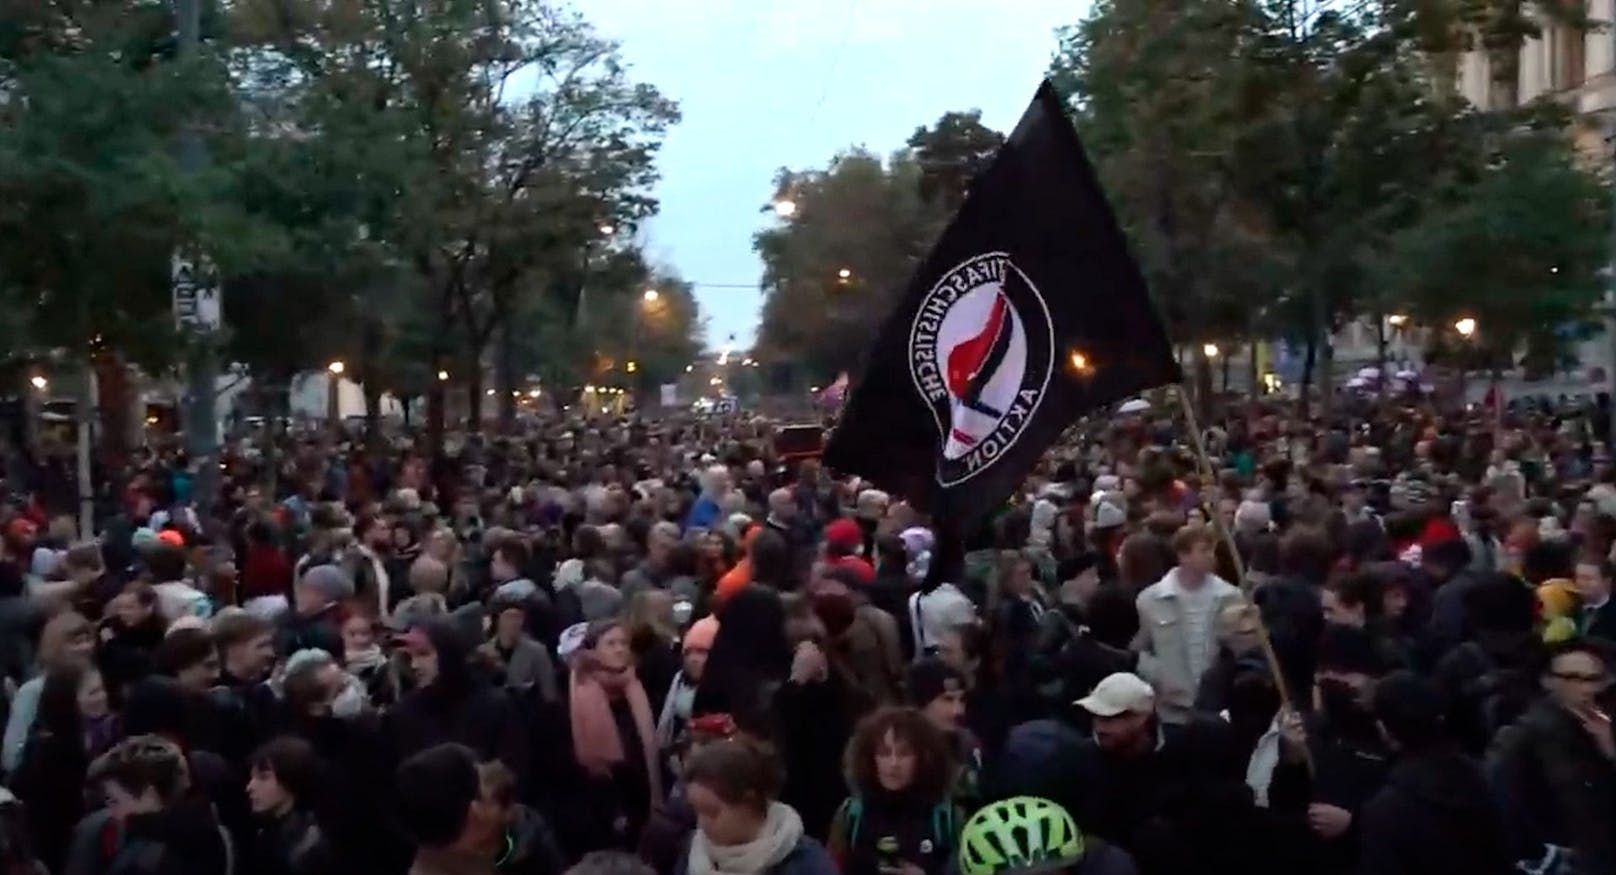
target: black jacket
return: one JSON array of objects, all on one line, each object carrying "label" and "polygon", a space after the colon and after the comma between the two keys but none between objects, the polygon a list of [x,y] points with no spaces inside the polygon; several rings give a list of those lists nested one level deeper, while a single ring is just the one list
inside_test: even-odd
[{"label": "black jacket", "polygon": [[1244,764],[1235,753],[1231,732],[1219,721],[1196,718],[1184,725],[1160,727],[1156,748],[1138,756],[1119,756],[1101,750],[1092,738],[1083,740],[1074,752],[1069,781],[1074,788],[1071,811],[1081,830],[1124,848],[1135,858],[1143,875],[1175,875],[1182,872],[1231,873],[1250,871],[1250,842],[1231,841],[1230,836],[1254,836],[1256,814],[1251,791],[1244,781]]},{"label": "black jacket", "polygon": [[106,810],[96,812],[79,823],[74,832],[72,848],[61,875],[216,875],[228,871],[232,853],[226,836],[205,799],[193,797],[160,812],[131,816],[121,824],[111,820]]},{"label": "black jacket", "polygon": [[328,652],[341,664],[344,654],[340,628],[335,604],[310,617],[302,617],[291,611],[282,620],[276,635],[276,651],[283,659],[302,649],[319,649]]},{"label": "black jacket", "polygon": [[1395,763],[1383,787],[1358,813],[1360,846],[1359,871],[1368,875],[1507,875],[1513,868],[1505,846],[1501,819],[1479,765],[1454,750],[1446,749],[1402,757]]},{"label": "black jacket", "polygon": [[[1300,867],[1318,875],[1343,875],[1354,871],[1357,864],[1359,816],[1364,805],[1382,788],[1391,765],[1390,755],[1372,729],[1349,736],[1334,731],[1316,719],[1308,726],[1308,742],[1314,770],[1310,775],[1306,764],[1282,759],[1274,769],[1269,789],[1270,807],[1279,831],[1276,854],[1289,856],[1288,868]],[[1354,817],[1348,833],[1330,840],[1319,836],[1308,825],[1307,808],[1314,802],[1347,810]]]},{"label": "black jacket", "polygon": [[1514,859],[1540,859],[1545,843],[1574,849],[1578,875],[1616,872],[1616,764],[1604,756],[1576,718],[1546,697],[1534,705],[1521,719],[1500,734],[1488,756],[1488,778],[1498,794]]},{"label": "black jacket", "polygon": [[251,855],[244,855],[238,870],[244,875],[338,875],[342,870],[313,814],[306,811],[294,811],[284,817],[261,823],[254,835]]}]

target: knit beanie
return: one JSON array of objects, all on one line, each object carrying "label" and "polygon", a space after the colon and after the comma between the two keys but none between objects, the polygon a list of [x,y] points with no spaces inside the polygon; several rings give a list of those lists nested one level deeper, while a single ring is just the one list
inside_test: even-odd
[{"label": "knit beanie", "polygon": [[711,651],[719,629],[719,623],[716,617],[710,616],[694,622],[685,633],[682,644],[682,650],[687,651],[693,648]]},{"label": "knit beanie", "polygon": [[326,564],[312,567],[306,570],[299,584],[314,590],[333,603],[353,598],[355,592],[353,580],[344,570],[335,565]]},{"label": "knit beanie", "polygon": [[956,689],[965,689],[965,678],[958,670],[936,657],[925,657],[914,662],[910,667],[907,674],[906,685],[912,704],[916,707],[922,708],[948,691],[949,681],[953,681]]}]

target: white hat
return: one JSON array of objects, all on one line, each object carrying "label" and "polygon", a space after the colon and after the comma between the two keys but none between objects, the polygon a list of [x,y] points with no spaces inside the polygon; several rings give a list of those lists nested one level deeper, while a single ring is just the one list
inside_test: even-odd
[{"label": "white hat", "polygon": [[1114,717],[1124,713],[1134,713],[1149,714],[1154,712],[1154,692],[1150,685],[1135,674],[1124,672],[1110,674],[1098,684],[1088,696],[1074,703],[1097,717]]}]

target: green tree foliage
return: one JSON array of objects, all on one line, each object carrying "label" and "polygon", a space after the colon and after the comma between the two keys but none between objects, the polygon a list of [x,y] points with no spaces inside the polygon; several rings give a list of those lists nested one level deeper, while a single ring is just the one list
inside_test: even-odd
[{"label": "green tree foliage", "polygon": [[276,230],[253,222],[231,199],[232,176],[228,163],[190,174],[181,167],[178,148],[181,132],[189,126],[226,162],[240,154],[243,133],[222,67],[208,55],[183,63],[173,61],[169,5],[144,2],[71,3],[6,4],[0,22],[0,292],[13,315],[14,347],[83,349],[91,341],[116,349],[156,370],[174,361],[174,340],[169,291],[172,254],[180,243],[198,242],[224,270],[241,269],[279,248]]},{"label": "green tree foliage", "polygon": [[1417,320],[1427,325],[1450,326],[1460,317],[1476,318],[1479,327],[1473,343],[1480,355],[1468,355],[1454,335],[1439,333],[1436,345],[1449,361],[1474,366],[1510,367],[1518,362],[1535,372],[1548,372],[1564,365],[1565,343],[1590,323],[1603,291],[1602,270],[1608,259],[1609,202],[1605,188],[1567,150],[1559,129],[1519,131],[1505,138],[1474,181],[1446,189],[1418,221],[1392,240],[1384,278]]},{"label": "green tree foliage", "polygon": [[928,203],[938,203],[951,213],[960,206],[973,178],[983,170],[1004,141],[1003,135],[981,124],[979,109],[966,112],[948,112],[930,128],[918,127],[907,144],[920,168],[920,193]]},{"label": "green tree foliage", "polygon": [[[1201,340],[1282,335],[1305,342],[1318,371],[1329,372],[1329,344],[1320,342],[1346,319],[1422,304],[1421,313],[1455,309],[1468,293],[1461,284],[1429,276],[1442,248],[1484,236],[1479,228],[1453,225],[1493,207],[1537,225],[1492,239],[1506,247],[1531,247],[1540,235],[1571,234],[1554,249],[1564,274],[1526,269],[1508,274],[1520,299],[1548,295],[1562,314],[1581,306],[1580,297],[1553,294],[1580,285],[1563,250],[1598,249],[1599,225],[1583,223],[1592,181],[1574,160],[1568,136],[1540,134],[1536,109],[1492,113],[1467,106],[1452,89],[1457,53],[1476,44],[1500,55],[1534,31],[1517,4],[1498,0],[1314,0],[1197,0],[1169,5],[1139,0],[1098,2],[1085,22],[1066,30],[1050,75],[1069,96],[1075,117],[1176,337],[1198,349]],[[1528,173],[1547,173],[1538,204],[1522,201]],[[1542,204],[1565,196],[1566,221],[1553,221]],[[1547,162],[1527,171],[1524,154],[1535,154]],[[1571,9],[1547,12],[1574,21]],[[1440,290],[1458,296],[1437,305]]]},{"label": "green tree foliage", "polygon": [[798,207],[792,217],[755,235],[754,246],[764,264],[765,299],[758,344],[764,362],[791,361],[810,379],[825,383],[841,370],[851,369],[939,232],[948,214],[941,203],[928,203],[922,193],[923,170],[909,153],[900,153],[886,161],[861,150],[839,155],[826,170],[797,173],[782,171],[778,184],[789,193]]}]

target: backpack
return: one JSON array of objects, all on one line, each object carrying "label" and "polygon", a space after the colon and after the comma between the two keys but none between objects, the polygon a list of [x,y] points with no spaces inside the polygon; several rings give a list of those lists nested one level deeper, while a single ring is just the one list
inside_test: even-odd
[{"label": "backpack", "polygon": [[[946,798],[933,807],[930,818],[931,829],[930,837],[935,847],[939,849],[953,848],[956,831],[956,810],[952,800]],[[849,798],[843,805],[846,827],[846,841],[849,848],[856,845],[863,814],[862,798],[854,796]]]}]

